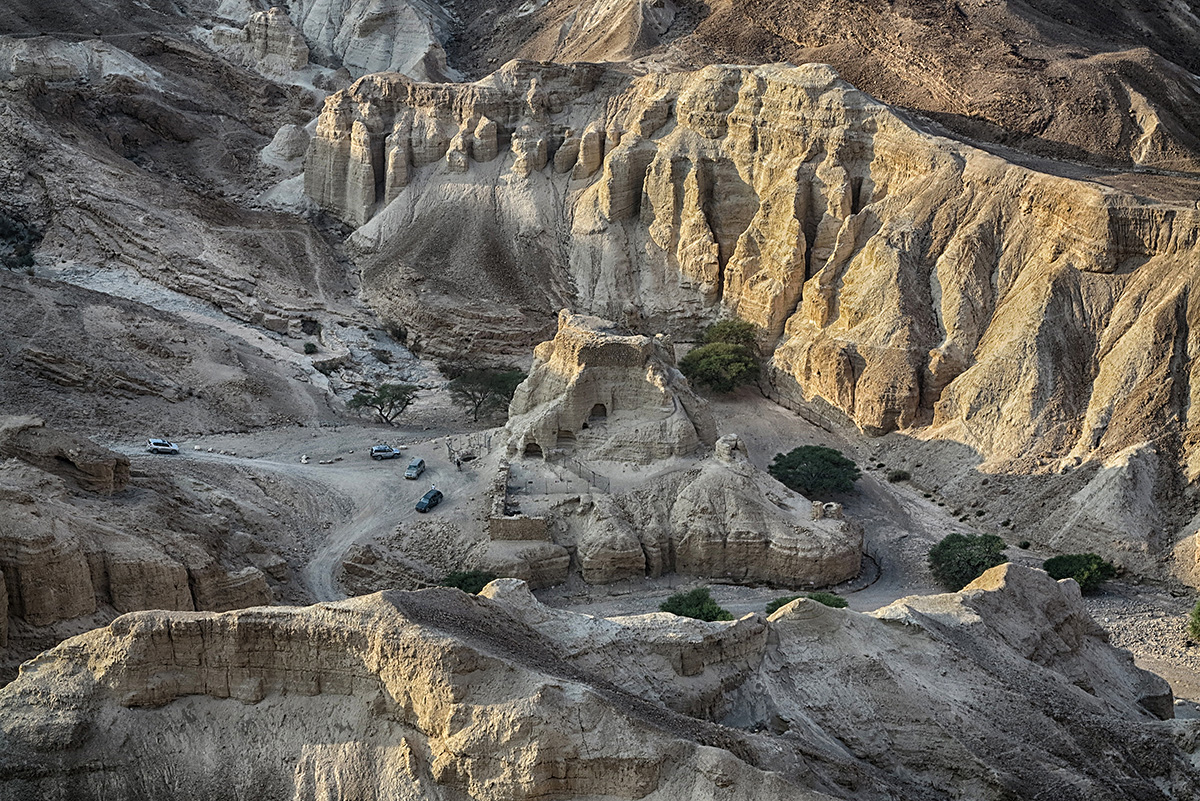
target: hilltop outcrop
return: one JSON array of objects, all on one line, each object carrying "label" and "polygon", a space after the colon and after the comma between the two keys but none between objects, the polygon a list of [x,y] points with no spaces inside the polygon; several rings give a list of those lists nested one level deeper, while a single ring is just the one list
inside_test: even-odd
[{"label": "hilltop outcrop", "polygon": [[[385,794],[416,798],[451,792],[481,799],[533,799],[551,792],[582,797],[740,799],[936,799],[966,788],[978,799],[1031,799],[1052,791],[1070,799],[1184,798],[1195,794],[1200,778],[1186,748],[1195,748],[1196,721],[1159,721],[1171,708],[1166,683],[1133,667],[1129,654],[1112,648],[1083,609],[1074,582],[1056,583],[1041,573],[1003,565],[958,594],[906,599],[871,616],[797,600],[770,617],[709,624],[662,614],[605,620],[541,607],[516,580],[493,582],[479,598],[453,591],[391,592],[318,607],[247,610],[222,614],[147,612],[123,616],[105,628],[71,639],[27,666],[0,694],[0,799],[68,793],[74,798],[177,798],[238,790],[266,799]],[[183,757],[199,752],[215,755],[211,763]],[[941,669],[937,683],[928,681],[930,664]]]},{"label": "hilltop outcrop", "polygon": [[765,583],[786,587],[829,587],[857,576],[861,566],[864,539],[861,526],[839,515],[812,514],[814,504],[750,465],[737,435],[727,435],[718,440],[715,454],[689,468],[651,479],[638,488],[609,496],[592,493],[578,509],[577,555],[584,581],[599,584],[673,572],[747,583]]},{"label": "hilltop outcrop", "polygon": [[505,429],[510,454],[548,453],[562,447],[587,451],[591,457],[646,463],[675,456],[690,456],[703,446],[711,447],[716,438],[716,426],[706,406],[675,367],[674,347],[669,338],[622,334],[611,321],[560,311],[558,330],[554,339],[537,346],[529,376],[517,389],[509,408],[509,421]]}]

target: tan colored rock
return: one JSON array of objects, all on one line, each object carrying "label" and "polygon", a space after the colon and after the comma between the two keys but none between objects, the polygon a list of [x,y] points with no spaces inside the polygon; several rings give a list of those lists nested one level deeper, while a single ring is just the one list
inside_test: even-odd
[{"label": "tan colored rock", "polygon": [[[269,801],[311,796],[422,798],[450,792],[473,798],[532,801],[549,793],[582,798],[721,801],[929,800],[969,791],[975,799],[1035,799],[1068,784],[1090,798],[1154,797],[1164,785],[1190,795],[1200,784],[1193,758],[1195,721],[1160,721],[1162,681],[1134,667],[1129,653],[1112,648],[1084,612],[1073,582],[1055,583],[1043,573],[1010,565],[994,569],[962,593],[905,599],[870,616],[799,599],[770,616],[710,624],[661,613],[607,620],[544,607],[518,581],[494,581],[478,597],[447,589],[384,593],[316,607],[243,610],[224,614],[140,612],[66,642],[25,665],[17,679],[0,690],[0,796],[69,794],[80,801],[143,794],[165,800],[222,793],[253,775],[256,797]],[[169,776],[145,766],[176,765]],[[1114,758],[1095,760],[1097,748]],[[214,756],[200,765],[196,752]]]},{"label": "tan colored rock", "polygon": [[520,177],[528,177],[531,173],[538,172],[545,168],[548,161],[549,144],[544,133],[531,126],[523,126],[512,135],[511,147],[514,155],[513,172]]},{"label": "tan colored rock", "polygon": [[629,336],[618,332],[613,322],[560,311],[559,327],[554,339],[538,346],[529,376],[518,388],[511,403],[506,430],[509,453],[529,455],[538,451],[543,457],[558,448],[560,438],[568,437],[595,456],[645,462],[666,457],[689,455],[715,440],[715,425],[703,402],[695,395],[675,367],[672,344],[666,337]]},{"label": "tan colored rock", "polygon": [[204,611],[224,611],[241,608],[268,605],[272,597],[265,575],[257,567],[248,566],[232,571],[225,569],[214,561],[207,560],[196,566],[189,566],[187,570],[195,608]]},{"label": "tan colored rock", "polygon": [[183,565],[142,543],[134,541],[124,543],[118,548],[115,542],[103,555],[107,582],[107,594],[113,607],[120,613],[149,609],[192,610],[194,606],[187,570]]},{"label": "tan colored rock", "polygon": [[491,161],[499,155],[498,136],[499,125],[493,120],[481,116],[474,130],[473,135],[471,154],[474,160],[483,163]]},{"label": "tan colored rock", "polygon": [[9,602],[7,611],[35,626],[45,626],[59,621],[91,614],[97,607],[89,564],[79,537],[68,523],[43,512],[32,495],[0,488],[0,508],[4,522],[0,527],[0,569],[5,573]]},{"label": "tan colored rock", "polygon": [[566,549],[559,545],[551,542],[510,541],[492,541],[480,558],[479,569],[494,574],[524,581],[532,588],[537,589],[558,585],[567,581],[571,557]]},{"label": "tan colored rock", "polygon": [[860,526],[839,517],[812,518],[809,502],[757,470],[742,456],[736,458],[736,436],[718,441],[718,455],[693,469],[668,475],[608,501],[597,501],[579,537],[578,556],[585,581],[599,583],[672,572],[725,579],[745,583],[764,582],[792,588],[830,586],[857,576],[861,566],[863,537]]},{"label": "tan colored rock", "polygon": [[452,79],[455,74],[447,65],[442,43],[448,35],[450,17],[440,5],[422,0],[294,0],[288,6],[292,19],[312,45],[315,56],[337,61],[355,77],[377,72],[399,72],[419,80],[442,81]]},{"label": "tan colored rock", "polygon": [[0,417],[0,456],[17,459],[70,480],[88,491],[110,493],[119,492],[127,486],[130,476],[130,463],[128,458],[95,444],[88,440],[46,427],[41,419],[25,417]]}]

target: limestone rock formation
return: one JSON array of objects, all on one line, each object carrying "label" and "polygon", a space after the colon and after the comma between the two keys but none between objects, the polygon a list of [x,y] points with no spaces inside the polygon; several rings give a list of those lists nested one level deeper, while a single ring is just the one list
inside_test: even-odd
[{"label": "limestone rock formation", "polygon": [[[594,68],[510,64],[485,81],[458,87],[423,86],[376,75],[329,99],[309,155],[308,191],[322,206],[362,227],[351,241],[365,264],[368,297],[383,314],[407,322],[433,353],[486,344],[493,354],[531,327],[528,309],[546,295],[525,288],[532,279],[551,290],[570,285],[573,308],[623,321],[633,330],[686,334],[724,308],[755,324],[770,359],[771,392],[783,403],[820,397],[872,434],[926,426],[929,435],[966,444],[987,460],[1036,469],[1065,456],[1099,460],[1156,437],[1170,436],[1193,475],[1197,439],[1183,409],[1192,390],[1186,316],[1200,238],[1200,214],[1194,207],[1152,202],[1091,182],[1041,172],[926,132],[903,116],[852,88],[826,66],[709,67],[695,72],[622,77]],[[526,158],[518,153],[468,167],[469,184],[436,165],[459,132],[470,133],[484,116],[497,123],[499,141],[528,142],[527,129],[545,131],[552,153],[547,166],[524,177]],[[486,279],[468,282],[460,247],[478,249],[479,239],[428,235],[451,204],[460,218],[484,227],[501,265],[523,264],[522,280],[503,292]],[[468,311],[456,316],[433,297],[451,280]],[[561,249],[528,253],[522,250],[531,235],[565,242]],[[385,166],[403,160],[403,187]]]},{"label": "limestone rock formation", "polygon": [[[0,418],[0,534],[0,571],[3,575],[4,621],[0,636],[3,642],[9,614],[31,627],[50,627],[99,614],[105,616],[143,609],[224,610],[271,603],[275,587],[289,578],[279,567],[280,557],[254,538],[279,519],[279,512],[197,480],[156,476],[153,471],[130,478],[130,459],[29,418]],[[19,656],[28,658],[31,641],[19,644]],[[270,580],[257,563],[273,572]]]},{"label": "limestone rock formation", "polygon": [[242,30],[220,27],[213,29],[213,44],[235,59],[252,66],[266,75],[284,77],[308,64],[309,50],[304,38],[283,9],[273,6],[269,11],[252,13]]},{"label": "limestone rock formation", "polygon": [[530,373],[514,394],[505,431],[510,453],[527,455],[535,452],[545,455],[567,443],[573,449],[586,450],[592,457],[641,462],[692,454],[703,445],[710,447],[715,438],[715,425],[705,403],[694,394],[674,365],[673,346],[669,338],[622,334],[613,322],[562,310],[559,314],[559,329],[553,340],[538,345]]},{"label": "limestone rock formation", "polygon": [[590,496],[591,505],[578,510],[585,518],[576,546],[584,580],[601,583],[673,572],[752,583],[765,582],[784,587],[822,587],[836,584],[858,575],[862,556],[862,529],[850,520],[810,518],[808,501],[753,467],[738,451],[739,443],[735,434],[718,440],[718,454],[687,471],[671,473],[609,499]]},{"label": "limestone rock formation", "polygon": [[440,4],[426,0],[293,0],[289,5],[290,16],[312,47],[315,56],[321,59],[334,59],[355,77],[369,73],[391,71],[403,73],[419,80],[441,81],[453,78],[456,73],[447,67],[445,54],[441,43],[448,34],[449,14]]},{"label": "limestone rock formation", "polygon": [[584,798],[807,799],[938,799],[965,792],[978,799],[1032,799],[1050,793],[1079,799],[1184,798],[1200,787],[1194,762],[1197,721],[1159,721],[1163,683],[1133,667],[1129,654],[1111,648],[1081,609],[1077,587],[1022,568],[1004,565],[959,594],[907,599],[872,616],[798,600],[770,617],[709,624],[662,614],[607,620],[544,608],[512,580],[493,584],[477,597],[450,590],[387,593],[304,609],[275,608],[217,614],[145,612],[123,616],[105,628],[76,637],[26,665],[18,679],[0,691],[0,799],[69,794],[73,798],[174,798],[243,793],[268,801],[329,795],[533,799],[550,793]]},{"label": "limestone rock formation", "polygon": [[92,492],[119,492],[127,487],[130,477],[130,463],[128,458],[84,439],[46,426],[42,420],[30,417],[0,417],[0,457],[18,459],[48,472],[68,478],[81,487]]}]

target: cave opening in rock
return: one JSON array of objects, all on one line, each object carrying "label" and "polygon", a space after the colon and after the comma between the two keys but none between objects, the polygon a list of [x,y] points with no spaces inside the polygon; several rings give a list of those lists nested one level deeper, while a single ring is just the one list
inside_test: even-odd
[{"label": "cave opening in rock", "polygon": [[589,420],[603,420],[607,418],[607,410],[605,405],[601,403],[598,403],[593,406],[589,416]]},{"label": "cave opening in rock", "polygon": [[525,445],[524,455],[527,457],[536,456],[542,456],[542,448],[536,443],[531,442]]}]

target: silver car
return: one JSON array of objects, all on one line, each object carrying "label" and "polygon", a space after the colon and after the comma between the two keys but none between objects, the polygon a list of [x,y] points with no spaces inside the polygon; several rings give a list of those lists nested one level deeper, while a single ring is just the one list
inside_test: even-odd
[{"label": "silver car", "polygon": [[151,438],[147,440],[147,446],[146,450],[151,453],[160,454],[168,454],[177,455],[180,451],[176,444],[164,439],[156,438]]},{"label": "silver car", "polygon": [[415,479],[419,478],[426,468],[425,460],[418,458],[414,458],[408,465],[405,470],[404,477],[407,479]]}]

